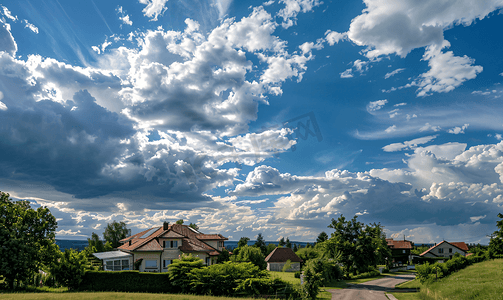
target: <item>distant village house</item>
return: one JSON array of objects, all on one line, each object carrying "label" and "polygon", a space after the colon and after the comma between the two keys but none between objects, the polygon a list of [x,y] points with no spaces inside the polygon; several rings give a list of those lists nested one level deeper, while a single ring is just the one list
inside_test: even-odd
[{"label": "distant village house", "polygon": [[272,271],[283,271],[283,267],[290,261],[290,268],[284,271],[291,272],[300,271],[300,265],[303,260],[295,254],[291,248],[283,248],[277,247],[264,259],[267,263],[267,270]]}]

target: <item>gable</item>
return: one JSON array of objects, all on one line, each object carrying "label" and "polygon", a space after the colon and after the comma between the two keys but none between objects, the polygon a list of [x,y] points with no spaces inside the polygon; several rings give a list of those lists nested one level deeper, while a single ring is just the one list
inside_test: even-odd
[{"label": "gable", "polygon": [[303,262],[303,260],[296,255],[291,248],[278,248],[278,247],[272,251],[265,259],[265,261],[270,263],[277,262],[286,262],[288,259],[292,262]]}]

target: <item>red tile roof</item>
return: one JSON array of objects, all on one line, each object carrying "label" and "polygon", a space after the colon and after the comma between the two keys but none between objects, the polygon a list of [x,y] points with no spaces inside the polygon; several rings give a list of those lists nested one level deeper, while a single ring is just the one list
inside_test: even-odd
[{"label": "red tile roof", "polygon": [[282,248],[276,247],[265,259],[266,262],[286,262],[288,259],[292,262],[303,262],[303,260],[296,255],[291,248]]},{"label": "red tile roof", "polygon": [[[429,252],[433,249],[444,243],[450,244],[451,245],[457,248],[466,252],[468,249],[467,245],[463,242],[452,242],[450,243],[446,241],[443,241],[431,247],[427,250],[419,255],[422,256]],[[429,253],[436,256],[438,256],[433,253]]]},{"label": "red tile roof", "polygon": [[403,240],[405,241],[398,240],[396,241],[392,239],[386,239],[387,244],[389,248],[396,249],[413,249],[413,246],[411,241]]},{"label": "red tile roof", "polygon": [[163,251],[163,249],[159,243],[157,238],[174,238],[183,239],[179,249],[183,252],[207,252],[210,256],[219,255],[219,252],[214,248],[203,241],[206,240],[226,240],[228,239],[219,234],[203,234],[190,228],[186,225],[178,224],[173,224],[168,226],[167,231],[160,227],[147,237],[142,236],[155,228],[148,229],[125,239],[120,241],[125,243],[117,249],[128,252],[137,251]]}]

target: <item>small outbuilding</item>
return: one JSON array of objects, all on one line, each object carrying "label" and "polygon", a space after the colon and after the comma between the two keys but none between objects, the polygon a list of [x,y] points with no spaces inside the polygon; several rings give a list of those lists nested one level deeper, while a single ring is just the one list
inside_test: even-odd
[{"label": "small outbuilding", "polygon": [[289,260],[291,267],[284,271],[291,272],[300,271],[300,265],[303,260],[295,254],[291,248],[281,248],[277,247],[264,259],[267,263],[267,270],[272,271],[283,271],[284,266],[286,265]]}]

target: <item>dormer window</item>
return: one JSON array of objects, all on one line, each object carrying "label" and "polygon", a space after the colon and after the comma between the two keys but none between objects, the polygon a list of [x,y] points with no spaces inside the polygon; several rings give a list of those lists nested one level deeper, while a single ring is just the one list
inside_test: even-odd
[{"label": "dormer window", "polygon": [[163,241],[163,248],[178,248],[178,241]]}]

